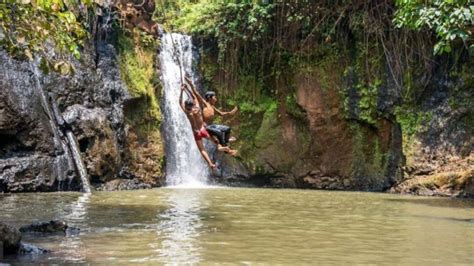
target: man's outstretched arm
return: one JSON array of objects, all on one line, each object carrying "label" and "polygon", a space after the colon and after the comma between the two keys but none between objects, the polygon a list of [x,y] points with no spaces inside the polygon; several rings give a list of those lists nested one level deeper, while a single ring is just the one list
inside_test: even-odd
[{"label": "man's outstretched arm", "polygon": [[199,102],[201,106],[205,106],[206,104],[205,100],[202,97],[196,89],[189,77],[185,76],[187,77],[184,78],[189,87],[188,86],[188,91],[190,86],[191,89],[193,94],[197,99]]},{"label": "man's outstretched arm", "polygon": [[238,110],[237,106],[236,108],[235,106],[231,111],[227,112],[222,111],[213,106],[213,108],[217,114],[221,116],[234,115]]}]

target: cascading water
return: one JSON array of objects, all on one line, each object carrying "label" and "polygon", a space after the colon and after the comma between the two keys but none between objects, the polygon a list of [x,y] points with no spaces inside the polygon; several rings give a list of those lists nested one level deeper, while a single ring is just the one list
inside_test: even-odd
[{"label": "cascading water", "polygon": [[206,184],[209,173],[208,167],[199,152],[195,143],[190,124],[179,105],[179,98],[181,82],[182,78],[187,74],[194,82],[195,76],[192,69],[193,55],[191,37],[184,35],[173,33],[164,33],[161,42],[160,60],[161,72],[161,77],[164,89],[164,102],[163,107],[164,119],[164,132],[166,143],[166,168],[167,184],[171,186],[201,186]]},{"label": "cascading water", "polygon": [[[53,131],[53,136],[56,150],[59,150],[67,156],[69,156],[69,152],[65,142],[60,139],[62,134],[59,128],[57,123],[58,117],[56,117],[53,111],[52,105],[49,101],[43,88],[39,79],[40,76],[37,65],[31,64],[31,68],[33,72],[33,77],[35,81],[35,86],[39,93],[43,108],[49,118],[51,127]],[[72,156],[79,174],[84,192],[91,193],[91,189],[87,173],[78,148],[78,144],[76,139],[71,130],[67,130],[66,135],[67,141],[72,152]],[[59,157],[58,155],[58,160],[60,160],[56,162],[56,167],[59,168],[65,162],[62,162],[63,156]],[[66,178],[60,176],[57,178],[61,181]],[[59,169],[57,173],[61,173],[60,169]],[[56,115],[60,115],[58,111]]]}]

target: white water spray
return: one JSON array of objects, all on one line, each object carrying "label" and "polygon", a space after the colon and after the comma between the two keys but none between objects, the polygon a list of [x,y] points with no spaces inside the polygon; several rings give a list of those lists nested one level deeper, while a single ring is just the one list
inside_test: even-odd
[{"label": "white water spray", "polygon": [[185,115],[179,105],[179,99],[181,80],[187,74],[194,82],[195,76],[192,67],[193,58],[192,43],[190,36],[173,33],[169,34],[165,32],[161,40],[161,50],[159,55],[161,71],[161,78],[164,89],[164,133],[166,141],[166,169],[167,185],[172,186],[196,187],[205,186],[209,172],[207,165],[199,152],[192,133],[191,126]]}]

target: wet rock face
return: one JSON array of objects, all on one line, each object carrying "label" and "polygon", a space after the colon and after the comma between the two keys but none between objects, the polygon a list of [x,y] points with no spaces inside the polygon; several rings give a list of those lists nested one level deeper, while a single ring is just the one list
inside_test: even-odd
[{"label": "wet rock face", "polygon": [[117,174],[120,169],[120,156],[118,142],[115,133],[112,129],[110,121],[107,118],[107,114],[105,110],[101,108],[88,109],[81,105],[77,105],[70,106],[63,112],[63,116],[66,123],[70,125],[79,143],[79,147],[84,156],[83,158],[86,164],[87,171],[92,177],[104,182],[116,178]]},{"label": "wet rock face", "polygon": [[2,62],[0,69],[0,169],[0,191],[26,192],[31,191],[51,191],[55,185],[55,179],[62,181],[67,178],[71,170],[60,144],[56,143],[50,121],[41,103],[40,95],[33,74],[31,65],[26,62],[17,61],[11,58],[4,52],[0,50],[0,62]]},{"label": "wet rock face", "polygon": [[[68,190],[80,190],[80,183],[64,137],[67,130],[72,130],[78,141],[84,162],[92,182],[103,183],[119,177],[122,168],[126,163],[123,158],[127,157],[123,152],[127,139],[124,117],[123,106],[130,98],[127,88],[121,79],[116,57],[116,51],[112,45],[104,42],[98,42],[95,48],[90,45],[82,53],[81,62],[70,59],[75,73],[65,76],[52,72],[44,75],[40,70],[35,77],[33,63],[13,59],[2,50],[0,54],[0,192],[22,192]],[[58,113],[63,116],[66,124],[59,126],[55,118],[50,117],[43,104],[41,95],[46,95],[49,104],[57,106]]]},{"label": "wet rock face", "polygon": [[13,227],[8,225],[1,222],[0,223],[0,249],[3,245],[3,251],[0,251],[0,254],[16,254],[20,248],[21,234],[19,230]]},{"label": "wet rock face", "polygon": [[9,156],[13,153],[27,153],[35,150],[52,155],[54,151],[53,139],[51,137],[52,131],[49,125],[49,120],[42,108],[38,92],[35,87],[35,81],[32,75],[31,68],[29,64],[25,62],[19,62],[10,58],[4,51],[0,51],[0,62],[2,62],[0,70],[0,84],[2,89],[0,91],[0,158],[4,158]]},{"label": "wet rock face", "polygon": [[55,184],[56,180],[55,178],[57,171],[54,167],[54,157],[34,154],[30,156],[16,157],[0,160],[0,191],[18,192],[41,191],[51,191],[55,190]]}]

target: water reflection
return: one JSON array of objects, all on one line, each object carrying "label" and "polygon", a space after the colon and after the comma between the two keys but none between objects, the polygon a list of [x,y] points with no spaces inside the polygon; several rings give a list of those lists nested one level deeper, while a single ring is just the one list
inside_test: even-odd
[{"label": "water reflection", "polygon": [[158,249],[159,255],[163,263],[185,263],[194,264],[201,262],[201,254],[202,248],[199,243],[200,232],[202,232],[203,223],[201,213],[204,207],[202,198],[203,194],[203,190],[193,189],[171,189],[166,200],[169,205],[168,209],[158,214],[158,218],[159,222],[157,228],[157,235],[160,240]]},{"label": "water reflection", "polygon": [[[87,193],[84,193],[74,202],[69,205],[66,209],[69,213],[64,216],[64,218],[67,222],[70,227],[75,227],[88,228],[85,226],[88,214],[88,208],[90,200],[91,194]],[[67,237],[63,237],[59,245],[62,251],[67,254],[61,254],[61,257],[51,259],[56,259],[60,260],[62,256],[66,255],[69,261],[74,261],[76,262],[85,261],[87,256],[86,247],[81,238],[80,234],[73,234],[69,232],[68,233]]]}]

